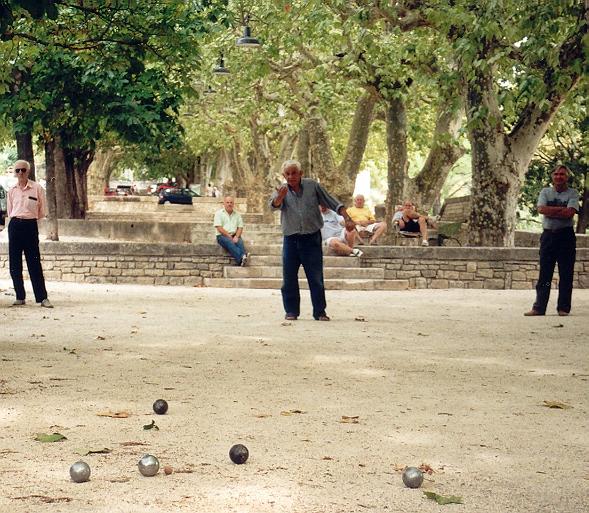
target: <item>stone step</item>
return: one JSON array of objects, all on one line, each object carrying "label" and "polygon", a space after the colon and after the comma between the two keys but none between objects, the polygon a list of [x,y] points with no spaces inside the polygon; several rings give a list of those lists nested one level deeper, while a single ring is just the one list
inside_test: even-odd
[{"label": "stone step", "polygon": [[[324,279],[331,279],[344,280],[353,279],[384,279],[384,269],[380,268],[342,267],[324,267]],[[225,266],[224,271],[224,278],[236,278],[240,279],[251,278],[282,278],[282,266],[252,267]],[[304,269],[301,268],[299,272],[299,279],[305,279]]]},{"label": "stone step", "polygon": [[[91,220],[108,220],[131,221],[176,222],[202,222],[203,214],[189,209],[184,210],[179,210],[175,212],[114,212],[88,211],[86,214],[86,219]],[[264,218],[262,214],[250,213],[243,213],[242,217],[246,225],[251,224],[264,224]],[[210,218],[210,225],[212,226],[213,215],[211,213]]]},{"label": "stone step", "polygon": [[[409,280],[384,280],[362,279],[325,279],[325,286],[326,290],[388,290],[409,290]],[[282,284],[282,279],[264,278],[243,278],[239,279],[223,278],[205,278],[203,283],[206,287],[229,288],[271,289],[280,289]],[[299,280],[299,284],[302,289],[309,289],[306,280]]]},{"label": "stone step", "polygon": [[[356,268],[361,267],[362,261],[360,258],[353,257],[327,256],[323,256],[324,267],[335,267]],[[264,255],[256,253],[251,256],[248,268],[256,267],[275,266],[282,266],[282,258],[281,254],[277,255]]]}]

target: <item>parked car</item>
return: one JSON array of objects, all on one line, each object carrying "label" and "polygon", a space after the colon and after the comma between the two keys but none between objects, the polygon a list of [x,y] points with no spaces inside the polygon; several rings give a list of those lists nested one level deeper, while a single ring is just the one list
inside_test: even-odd
[{"label": "parked car", "polygon": [[5,220],[7,213],[7,193],[5,189],[0,185],[0,224],[4,225],[5,224]]},{"label": "parked car", "polygon": [[134,194],[133,193],[133,189],[131,185],[117,185],[116,190],[116,195],[122,196],[126,196]]},{"label": "parked car", "polygon": [[192,198],[200,196],[198,194],[190,189],[186,188],[168,188],[160,191],[159,196],[158,204],[164,204],[168,202],[172,204],[188,204],[192,205],[193,201]]},{"label": "parked car", "polygon": [[176,184],[164,183],[157,183],[155,187],[155,189],[154,194],[159,196],[160,192],[166,189],[175,188],[177,187]]}]

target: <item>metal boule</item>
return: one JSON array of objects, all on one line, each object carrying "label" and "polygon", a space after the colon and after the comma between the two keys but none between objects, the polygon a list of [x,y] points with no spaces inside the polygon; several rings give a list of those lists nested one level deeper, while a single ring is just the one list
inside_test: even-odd
[{"label": "metal boule", "polygon": [[90,466],[83,461],[79,461],[71,465],[69,472],[73,482],[80,483],[85,482],[89,480],[91,472]]},{"label": "metal boule", "polygon": [[415,467],[408,467],[403,471],[402,478],[403,482],[407,487],[412,488],[419,488],[423,482],[424,477],[423,472],[419,469]]},{"label": "metal boule", "polygon": [[143,476],[150,477],[155,475],[158,473],[160,464],[158,459],[154,455],[146,454],[139,460],[138,464],[138,468],[140,472]]}]

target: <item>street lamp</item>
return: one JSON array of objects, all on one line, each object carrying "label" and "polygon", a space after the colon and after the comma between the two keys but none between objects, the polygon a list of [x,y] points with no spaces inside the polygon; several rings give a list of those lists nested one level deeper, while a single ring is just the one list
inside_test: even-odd
[{"label": "street lamp", "polygon": [[230,73],[229,69],[225,67],[223,54],[221,53],[216,65],[213,69],[213,73],[217,75],[226,75],[230,74]]},{"label": "street lamp", "polygon": [[256,38],[251,36],[251,29],[249,25],[249,15],[245,15],[243,22],[243,36],[237,39],[236,44],[238,47],[247,48],[257,48],[261,46],[260,41]]}]

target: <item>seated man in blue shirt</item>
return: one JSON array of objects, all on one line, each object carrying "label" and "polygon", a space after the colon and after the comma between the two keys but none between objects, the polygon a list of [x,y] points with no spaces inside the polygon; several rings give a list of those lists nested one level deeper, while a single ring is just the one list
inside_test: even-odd
[{"label": "seated man in blue shirt", "polygon": [[244,224],[241,215],[234,210],[234,199],[230,196],[224,197],[224,208],[217,211],[214,217],[214,226],[216,230],[216,236],[218,244],[228,251],[235,260],[238,266],[246,266],[249,258],[249,253],[246,252],[241,235],[243,231]]}]

